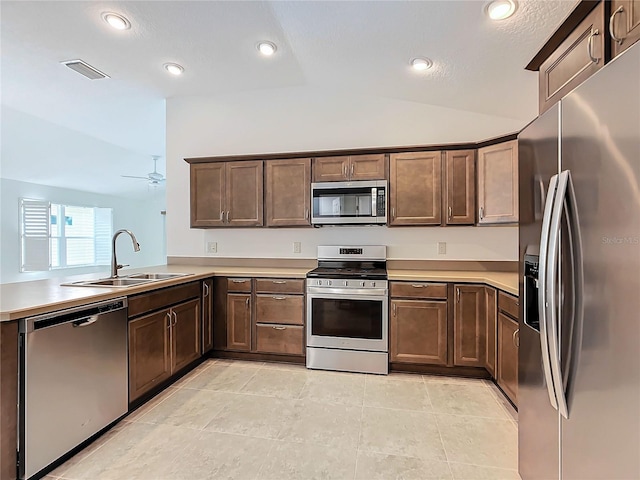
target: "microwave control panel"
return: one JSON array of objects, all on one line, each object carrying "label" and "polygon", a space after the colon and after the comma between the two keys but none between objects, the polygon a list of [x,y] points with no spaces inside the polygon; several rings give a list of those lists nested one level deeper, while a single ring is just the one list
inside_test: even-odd
[{"label": "microwave control panel", "polygon": [[378,188],[376,199],[376,216],[380,217],[384,217],[386,214],[386,207],[385,188]]}]

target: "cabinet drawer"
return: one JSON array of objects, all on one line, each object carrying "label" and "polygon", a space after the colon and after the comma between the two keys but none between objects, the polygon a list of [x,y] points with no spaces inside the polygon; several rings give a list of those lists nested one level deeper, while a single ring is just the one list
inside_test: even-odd
[{"label": "cabinet drawer", "polygon": [[392,297],[418,298],[439,299],[447,299],[447,284],[443,283],[417,282],[391,282],[390,292]]},{"label": "cabinet drawer", "polygon": [[227,290],[231,292],[251,292],[251,278],[227,278]]},{"label": "cabinet drawer", "polygon": [[304,293],[304,279],[256,279],[256,293],[279,293],[302,294]]},{"label": "cabinet drawer", "polygon": [[498,296],[498,308],[505,313],[515,319],[519,319],[519,305],[518,298],[504,293],[499,291]]},{"label": "cabinet drawer", "polygon": [[128,302],[128,316],[132,317],[163,308],[200,296],[200,282],[192,282],[187,284],[157,290],[150,293],[146,293],[129,297]]},{"label": "cabinet drawer", "polygon": [[256,323],[271,323],[300,325],[304,325],[304,296],[269,295],[256,295]]},{"label": "cabinet drawer", "polygon": [[274,353],[296,355],[304,355],[304,327],[300,326],[282,325],[266,325],[256,324],[256,351],[266,353]]},{"label": "cabinet drawer", "polygon": [[605,60],[605,37],[607,33],[605,27],[604,2],[600,2],[586,18],[575,28],[563,42],[542,64],[539,71],[539,109],[541,114],[594,73],[604,66]]}]

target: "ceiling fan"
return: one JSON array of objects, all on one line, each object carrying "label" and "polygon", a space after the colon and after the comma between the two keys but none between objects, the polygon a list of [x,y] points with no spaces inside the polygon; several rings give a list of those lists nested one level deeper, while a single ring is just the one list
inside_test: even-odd
[{"label": "ceiling fan", "polygon": [[166,179],[161,173],[157,172],[157,161],[161,156],[152,156],[154,163],[154,168],[153,172],[148,173],[147,176],[141,176],[121,175],[121,177],[130,178],[143,179],[147,180],[149,185],[153,186],[157,186],[163,184]]}]

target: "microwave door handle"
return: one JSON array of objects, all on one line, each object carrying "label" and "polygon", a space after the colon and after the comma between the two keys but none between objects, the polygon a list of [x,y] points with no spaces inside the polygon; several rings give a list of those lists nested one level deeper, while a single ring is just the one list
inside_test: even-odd
[{"label": "microwave door handle", "polygon": [[539,268],[539,281],[538,304],[540,331],[541,354],[546,385],[550,402],[553,408],[557,409],[558,407],[551,369],[551,362],[549,350],[549,344],[547,320],[547,299],[546,280],[548,273],[548,248],[551,218],[553,212],[555,195],[558,179],[558,175],[553,175],[550,180],[544,210],[540,243]]},{"label": "microwave door handle", "polygon": [[372,187],[371,192],[371,216],[375,217],[377,214],[376,204],[377,202],[377,189],[376,187]]}]

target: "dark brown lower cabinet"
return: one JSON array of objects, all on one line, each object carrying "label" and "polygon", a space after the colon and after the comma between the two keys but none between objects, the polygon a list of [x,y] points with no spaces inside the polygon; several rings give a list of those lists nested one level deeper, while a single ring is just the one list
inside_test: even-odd
[{"label": "dark brown lower cabinet", "polygon": [[485,295],[485,289],[483,285],[455,284],[454,289],[454,365],[459,366],[485,367],[486,360],[485,355],[486,346]]},{"label": "dark brown lower cabinet", "polygon": [[213,317],[214,313],[213,308],[213,278],[209,279],[203,280],[202,285],[201,301],[202,311],[202,354],[206,353],[213,349]]},{"label": "dark brown lower cabinet", "polygon": [[0,479],[5,480],[14,480],[17,475],[16,461],[17,443],[17,423],[18,415],[17,408],[18,388],[18,321],[0,322],[0,456]]},{"label": "dark brown lower cabinet", "polygon": [[245,293],[228,293],[226,301],[227,306],[226,313],[226,326],[227,340],[226,349],[237,351],[251,351],[251,294]]},{"label": "dark brown lower cabinet", "polygon": [[200,322],[200,299],[195,299],[175,306],[171,309],[174,320],[171,332],[172,342],[172,373],[178,371],[200,357],[201,351]]},{"label": "dark brown lower cabinet", "polygon": [[496,323],[497,311],[497,293],[495,289],[491,287],[485,287],[486,295],[485,299],[486,303],[486,369],[494,379],[496,375],[496,345],[497,327]]},{"label": "dark brown lower cabinet", "polygon": [[390,342],[390,362],[447,365],[447,303],[443,301],[413,300],[402,300],[392,299],[391,303]]},{"label": "dark brown lower cabinet", "polygon": [[269,353],[295,355],[304,355],[304,326],[288,325],[264,324],[256,324],[256,351],[262,353]]},{"label": "dark brown lower cabinet", "polygon": [[129,334],[129,400],[132,401],[170,377],[171,373],[171,340],[170,336],[171,322],[171,316],[169,308],[143,316],[129,322],[128,326]]},{"label": "dark brown lower cabinet", "polygon": [[498,324],[497,328],[498,336],[498,355],[496,379],[498,384],[507,395],[513,403],[517,405],[518,381],[518,323],[507,316],[500,312],[498,315]]}]

